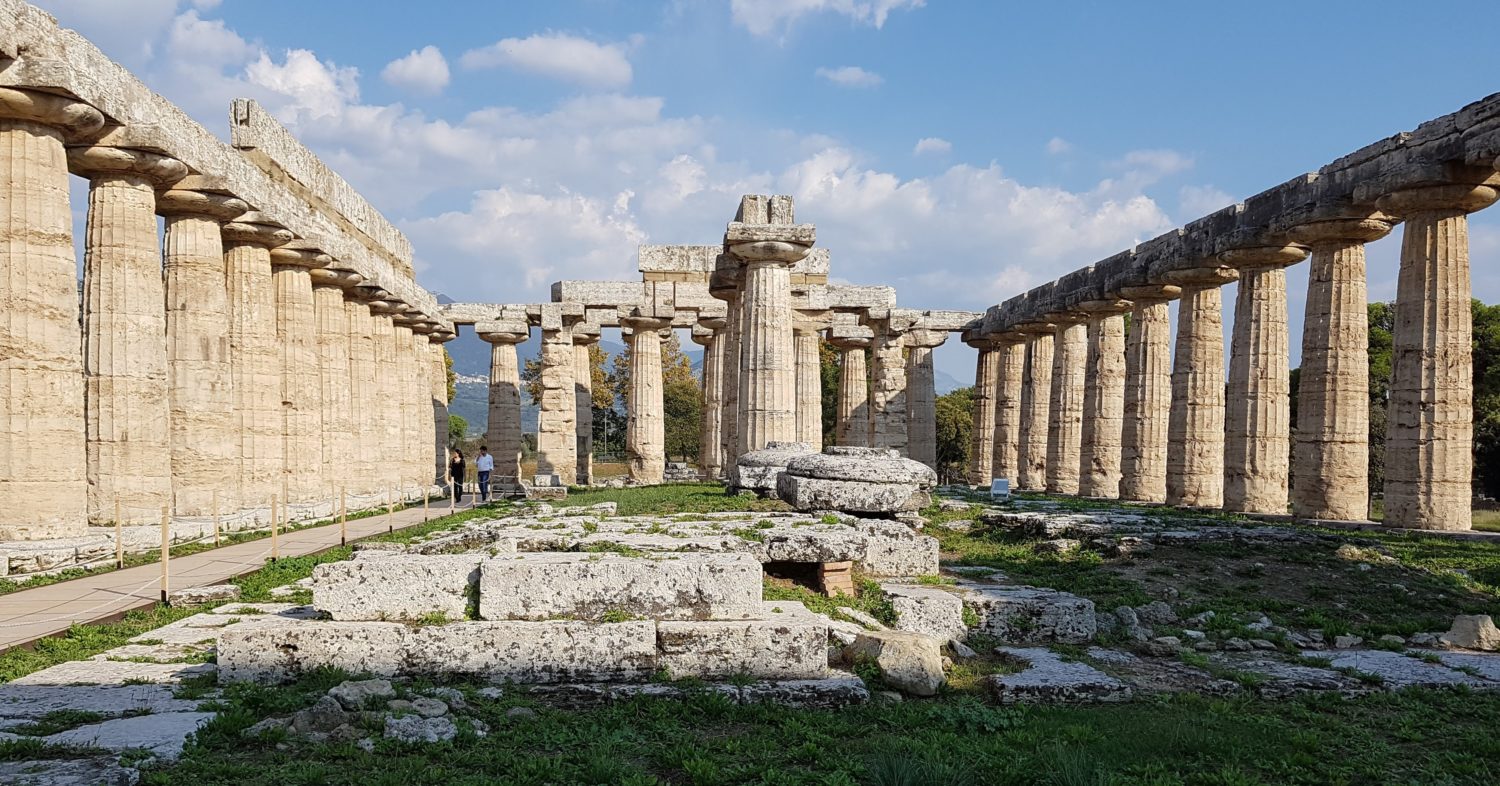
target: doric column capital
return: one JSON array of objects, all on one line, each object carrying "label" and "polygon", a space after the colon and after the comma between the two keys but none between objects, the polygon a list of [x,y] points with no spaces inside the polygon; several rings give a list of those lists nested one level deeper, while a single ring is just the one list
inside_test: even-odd
[{"label": "doric column capital", "polygon": [[691,340],[698,345],[706,347],[710,345],[714,340],[717,332],[700,324],[692,327],[691,336]]},{"label": "doric column capital", "polygon": [[698,321],[698,325],[710,331],[715,332],[722,331],[727,325],[727,318],[719,317],[704,318],[700,317]]},{"label": "doric column capital", "polygon": [[1157,301],[1166,301],[1176,299],[1181,296],[1181,287],[1174,285],[1167,285],[1151,285],[1124,287],[1120,289],[1120,296],[1139,303],[1147,303]]},{"label": "doric column capital", "polygon": [[104,115],[92,106],[74,98],[43,92],[11,88],[0,88],[0,118],[33,122],[59,129],[67,139],[79,139],[97,132],[104,124]]},{"label": "doric column capital", "polygon": [[658,331],[670,329],[672,325],[672,319],[643,315],[621,316],[621,330],[638,331]]},{"label": "doric column capital", "polygon": [[332,257],[319,249],[305,245],[305,242],[293,241],[291,243],[274,248],[270,252],[271,261],[274,268],[283,268],[294,267],[311,269],[325,267],[333,262]]},{"label": "doric column capital", "polygon": [[906,334],[905,345],[912,348],[919,348],[934,349],[945,343],[948,337],[947,331],[920,329],[913,329]]},{"label": "doric column capital", "polygon": [[326,287],[347,290],[353,288],[364,281],[364,277],[354,271],[332,268],[315,268],[310,271],[313,287]]},{"label": "doric column capital", "polygon": [[1253,246],[1226,250],[1217,255],[1217,260],[1236,270],[1244,270],[1256,268],[1275,268],[1284,267],[1301,262],[1308,256],[1308,249],[1300,245],[1270,245],[1268,246]]},{"label": "doric column capital", "polygon": [[1367,243],[1382,238],[1392,230],[1392,221],[1384,219],[1389,217],[1362,217],[1340,218],[1311,222],[1290,228],[1287,233],[1292,240],[1313,247],[1324,245],[1342,245],[1356,243]]},{"label": "doric column capital", "polygon": [[249,212],[224,225],[222,229],[224,239],[227,244],[260,246],[267,249],[276,248],[292,241],[295,237],[292,232],[270,221],[257,212]]},{"label": "doric column capital", "polygon": [[513,345],[526,341],[529,337],[530,326],[524,322],[514,321],[486,321],[474,323],[474,329],[480,339],[490,344]]},{"label": "doric column capital", "polygon": [[588,322],[581,322],[572,326],[571,333],[572,340],[575,345],[584,346],[595,344],[600,340],[602,329],[601,325]]},{"label": "doric column capital", "polygon": [[1237,269],[1226,266],[1206,266],[1196,268],[1176,270],[1166,272],[1163,277],[1169,283],[1186,287],[1219,287],[1238,280],[1239,276]]},{"label": "doric column capital", "polygon": [[249,204],[231,194],[211,191],[182,188],[182,184],[180,180],[175,186],[157,194],[156,209],[159,214],[167,216],[199,216],[215,220],[222,223],[233,219],[249,211]]},{"label": "doric column capital", "polygon": [[726,229],[724,240],[726,249],[736,257],[752,265],[769,263],[791,265],[800,261],[808,255],[815,241],[815,227],[810,224],[752,224],[735,221],[730,223]]},{"label": "doric column capital", "polygon": [[1487,207],[1500,198],[1500,193],[1495,186],[1483,184],[1445,184],[1410,188],[1382,195],[1375,201],[1380,210],[1400,216],[1405,216],[1415,212],[1448,211],[1463,213],[1471,213]]},{"label": "doric column capital", "polygon": [[1116,297],[1084,302],[1074,307],[1092,318],[1101,315],[1127,313],[1132,309],[1134,304],[1129,300],[1122,297]]},{"label": "doric column capital", "polygon": [[1013,326],[1012,331],[1016,333],[1022,334],[1028,337],[1038,335],[1051,335],[1055,332],[1057,325],[1051,322],[1029,322]]},{"label": "doric column capital", "polygon": [[874,334],[870,327],[852,324],[833,324],[829,329],[827,340],[833,346],[841,350],[864,349],[870,347]]},{"label": "doric column capital", "polygon": [[153,188],[160,189],[183,179],[189,173],[186,165],[176,159],[164,155],[127,148],[94,145],[69,147],[67,153],[70,172],[92,179],[103,177],[134,177],[149,183]]},{"label": "doric column capital", "polygon": [[431,343],[440,345],[451,341],[457,337],[456,333],[442,326],[440,326],[428,334],[428,338]]},{"label": "doric column capital", "polygon": [[372,300],[368,303],[372,315],[388,318],[394,322],[394,318],[402,313],[404,309],[404,304],[398,301],[384,300]]}]

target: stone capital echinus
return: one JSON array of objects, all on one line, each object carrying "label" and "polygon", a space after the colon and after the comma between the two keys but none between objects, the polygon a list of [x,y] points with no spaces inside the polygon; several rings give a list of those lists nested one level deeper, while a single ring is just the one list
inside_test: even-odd
[{"label": "stone capital echinus", "polygon": [[163,155],[132,149],[103,146],[81,146],[68,148],[67,153],[70,171],[87,178],[114,177],[135,178],[150,184],[153,188],[161,189],[186,177],[188,173],[186,165],[176,159]]},{"label": "stone capital echinus", "polygon": [[268,249],[279,247],[292,241],[295,237],[292,232],[263,218],[259,213],[251,212],[225,224],[222,229],[223,237],[226,244],[244,245],[253,245]]},{"label": "stone capital echinus", "polygon": [[1449,211],[1457,213],[1471,213],[1487,207],[1500,198],[1500,191],[1494,186],[1486,184],[1445,184],[1410,188],[1383,195],[1377,199],[1376,205],[1383,211],[1403,217],[1418,212]]},{"label": "stone capital echinus", "polygon": [[99,130],[104,124],[104,115],[92,106],[77,99],[45,92],[10,88],[0,88],[0,119],[18,120],[48,126],[60,130],[65,138],[70,141],[85,137]]}]

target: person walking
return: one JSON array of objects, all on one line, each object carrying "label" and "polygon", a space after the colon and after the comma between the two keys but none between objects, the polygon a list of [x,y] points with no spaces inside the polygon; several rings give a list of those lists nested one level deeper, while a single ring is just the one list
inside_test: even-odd
[{"label": "person walking", "polygon": [[451,493],[456,504],[463,501],[463,485],[466,479],[466,463],[462,454],[458,449],[454,449],[451,456],[448,471]]},{"label": "person walking", "polygon": [[494,464],[492,455],[488,454],[486,446],[480,445],[476,464],[479,486],[478,492],[481,502],[488,502],[490,491],[489,483]]}]

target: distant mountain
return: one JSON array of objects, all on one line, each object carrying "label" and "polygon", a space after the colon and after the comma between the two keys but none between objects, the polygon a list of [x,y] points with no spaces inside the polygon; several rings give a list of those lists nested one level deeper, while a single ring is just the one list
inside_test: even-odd
[{"label": "distant mountain", "polygon": [[935,391],[939,396],[973,384],[962,382],[942,370],[934,369],[934,381]]}]

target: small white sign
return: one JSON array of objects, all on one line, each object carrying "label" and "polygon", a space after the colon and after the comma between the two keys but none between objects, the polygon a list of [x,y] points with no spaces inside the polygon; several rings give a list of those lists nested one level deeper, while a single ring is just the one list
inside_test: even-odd
[{"label": "small white sign", "polygon": [[1004,500],[1009,498],[1010,494],[1010,481],[1006,478],[994,478],[991,485],[990,492],[992,500]]}]

